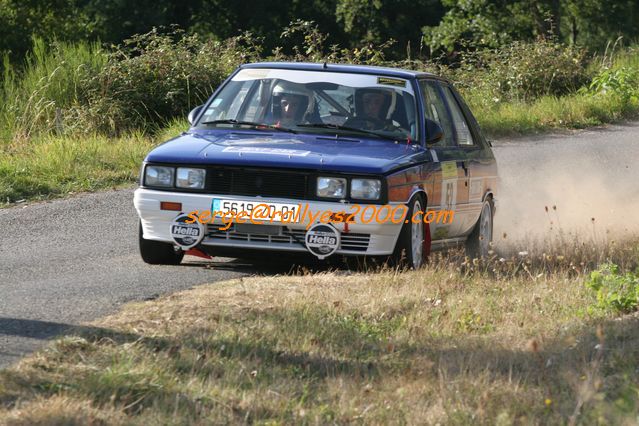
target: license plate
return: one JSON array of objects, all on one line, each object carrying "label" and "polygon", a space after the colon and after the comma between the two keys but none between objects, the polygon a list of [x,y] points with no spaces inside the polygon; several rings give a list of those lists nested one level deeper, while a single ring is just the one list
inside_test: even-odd
[{"label": "license plate", "polygon": [[231,212],[235,217],[242,212],[246,212],[244,218],[248,219],[252,217],[255,220],[262,222],[269,222],[267,221],[294,223],[298,222],[299,218],[301,205],[297,204],[280,203],[221,199],[214,198],[212,201],[211,214],[220,217]]}]

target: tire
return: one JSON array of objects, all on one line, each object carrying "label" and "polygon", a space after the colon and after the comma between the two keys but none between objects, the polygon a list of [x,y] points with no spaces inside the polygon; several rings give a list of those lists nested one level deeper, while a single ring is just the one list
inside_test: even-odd
[{"label": "tire", "polygon": [[[393,255],[393,262],[394,264],[413,269],[418,269],[425,263],[430,247],[425,248],[424,245],[426,225],[423,220],[423,215],[425,204],[421,196],[416,196],[411,200],[405,220],[409,221],[404,223],[397,241]],[[420,210],[422,213],[416,217],[416,223],[412,223],[413,213]]]},{"label": "tire", "polygon": [[471,258],[485,258],[489,257],[489,253],[493,239],[493,205],[492,200],[489,196],[483,203],[481,213],[479,219],[470,235],[468,237],[466,243],[466,255]]},{"label": "tire", "polygon": [[142,226],[140,221],[139,228],[139,248],[142,259],[146,263],[156,265],[179,265],[184,256],[184,251],[173,245],[173,244],[150,240],[144,239]]}]

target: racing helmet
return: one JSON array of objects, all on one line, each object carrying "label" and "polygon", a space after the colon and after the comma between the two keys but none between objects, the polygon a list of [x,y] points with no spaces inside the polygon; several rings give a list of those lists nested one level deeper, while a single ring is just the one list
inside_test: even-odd
[{"label": "racing helmet", "polygon": [[282,100],[290,100],[297,101],[297,105],[295,115],[296,120],[301,121],[307,113],[313,111],[314,105],[314,97],[312,92],[301,84],[289,82],[285,80],[280,80],[274,87],[272,92],[273,98],[273,112],[276,117],[281,117],[282,115],[281,104],[282,106]]},{"label": "racing helmet", "polygon": [[369,94],[379,95],[383,96],[383,102],[381,106],[379,114],[377,118],[384,120],[390,120],[396,109],[397,95],[394,90],[376,87],[369,87],[365,88],[357,89],[355,93],[355,109],[357,117],[365,115],[365,96]]}]

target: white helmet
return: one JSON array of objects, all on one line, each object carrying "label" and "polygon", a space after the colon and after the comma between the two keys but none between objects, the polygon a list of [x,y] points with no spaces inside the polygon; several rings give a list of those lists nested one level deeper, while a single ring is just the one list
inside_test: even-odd
[{"label": "white helmet", "polygon": [[357,90],[356,97],[356,110],[360,115],[363,108],[363,98],[365,94],[372,93],[382,95],[385,99],[383,107],[383,111],[384,119],[389,120],[395,111],[397,106],[397,94],[395,90],[385,88],[373,87],[365,87]]},{"label": "white helmet", "polygon": [[304,114],[308,113],[313,111],[314,107],[314,99],[313,92],[305,87],[301,84],[295,83],[288,81],[284,80],[280,80],[274,87],[272,92],[273,96],[279,98],[288,95],[301,97],[305,98],[306,104]]}]

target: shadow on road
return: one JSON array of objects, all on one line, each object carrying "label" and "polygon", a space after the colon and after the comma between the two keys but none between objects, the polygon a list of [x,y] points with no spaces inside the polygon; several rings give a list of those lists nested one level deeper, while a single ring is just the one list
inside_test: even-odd
[{"label": "shadow on road", "polygon": [[[65,334],[98,335],[106,333],[109,334],[115,333],[112,330],[104,329],[98,327],[75,325],[70,324],[38,320],[0,317],[0,336],[14,336],[44,340]],[[122,336],[120,337],[132,338],[136,336]]]}]

